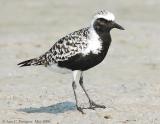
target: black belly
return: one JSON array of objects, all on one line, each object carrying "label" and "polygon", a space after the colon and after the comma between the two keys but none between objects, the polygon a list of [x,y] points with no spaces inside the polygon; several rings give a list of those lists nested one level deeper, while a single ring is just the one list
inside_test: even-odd
[{"label": "black belly", "polygon": [[70,58],[69,60],[58,62],[58,66],[67,68],[71,70],[79,70],[84,71],[89,69],[95,66],[101,62],[102,62],[106,55],[107,51],[106,52],[102,52],[98,54],[95,54],[91,53],[85,56],[84,56],[81,54],[79,54]]}]

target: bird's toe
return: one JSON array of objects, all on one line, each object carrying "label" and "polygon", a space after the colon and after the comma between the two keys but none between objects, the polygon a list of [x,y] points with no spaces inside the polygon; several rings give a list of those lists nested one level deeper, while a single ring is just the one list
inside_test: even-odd
[{"label": "bird's toe", "polygon": [[79,107],[77,107],[77,110],[83,114],[86,114],[83,112],[83,108]]},{"label": "bird's toe", "polygon": [[106,107],[104,105],[96,104],[95,102],[91,101],[90,102],[90,106],[92,106],[92,108],[101,108],[105,109]]}]

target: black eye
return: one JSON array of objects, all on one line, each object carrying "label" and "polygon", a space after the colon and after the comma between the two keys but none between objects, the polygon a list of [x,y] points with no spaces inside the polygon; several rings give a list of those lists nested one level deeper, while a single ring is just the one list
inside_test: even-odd
[{"label": "black eye", "polygon": [[102,22],[106,22],[107,20],[103,18],[98,18],[97,20],[101,21]]},{"label": "black eye", "polygon": [[96,25],[95,28],[97,30],[101,30],[101,27],[98,25]]},{"label": "black eye", "polygon": [[105,26],[109,25],[112,21],[109,21],[103,18],[99,18],[94,22],[100,26]]},{"label": "black eye", "polygon": [[111,29],[111,22],[113,21],[109,21],[103,18],[99,18],[97,19],[96,19],[93,25],[94,28],[97,32],[102,33],[107,31],[105,30]]},{"label": "black eye", "polygon": [[109,21],[103,18],[98,18],[97,21],[103,23],[108,23],[112,21]]}]

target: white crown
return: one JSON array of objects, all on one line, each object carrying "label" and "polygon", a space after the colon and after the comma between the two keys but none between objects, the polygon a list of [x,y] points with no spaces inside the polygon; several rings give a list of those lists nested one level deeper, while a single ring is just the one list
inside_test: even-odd
[{"label": "white crown", "polygon": [[98,11],[94,16],[94,20],[93,18],[94,21],[99,18],[103,18],[109,21],[114,21],[115,19],[114,13],[113,15],[111,12],[104,10],[100,10],[102,11]]},{"label": "white crown", "polygon": [[98,11],[98,12],[94,14],[93,19],[91,23],[91,25],[90,30],[91,34],[95,33],[95,31],[93,27],[93,25],[96,19],[97,20],[99,18],[103,18],[109,21],[114,21],[115,20],[115,16],[110,12],[105,10],[100,10],[102,11]]}]

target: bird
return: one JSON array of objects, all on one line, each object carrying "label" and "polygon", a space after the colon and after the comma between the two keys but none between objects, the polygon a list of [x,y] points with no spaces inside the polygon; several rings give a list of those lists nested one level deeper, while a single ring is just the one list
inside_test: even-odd
[{"label": "bird", "polygon": [[80,107],[78,104],[79,102],[77,98],[76,89],[77,86],[76,81],[77,76],[79,79],[79,83],[89,101],[89,106],[87,109],[103,108],[107,108],[103,105],[101,105],[96,103],[91,99],[86,90],[84,86],[83,79],[84,71],[86,71],[94,67],[103,61],[106,56],[111,43],[111,38],[110,31],[115,28],[121,30],[125,30],[122,26],[117,23],[116,23],[114,14],[106,10],[100,10],[95,13],[92,17],[92,19],[90,25],[78,30],[71,33],[63,37],[53,44],[53,46],[46,52],[38,57],[21,62],[18,64],[20,67],[29,66],[36,66],[41,65],[49,69],[63,73],[71,73],[73,74],[73,78],[72,85],[77,110],[84,114],[84,107]]}]

